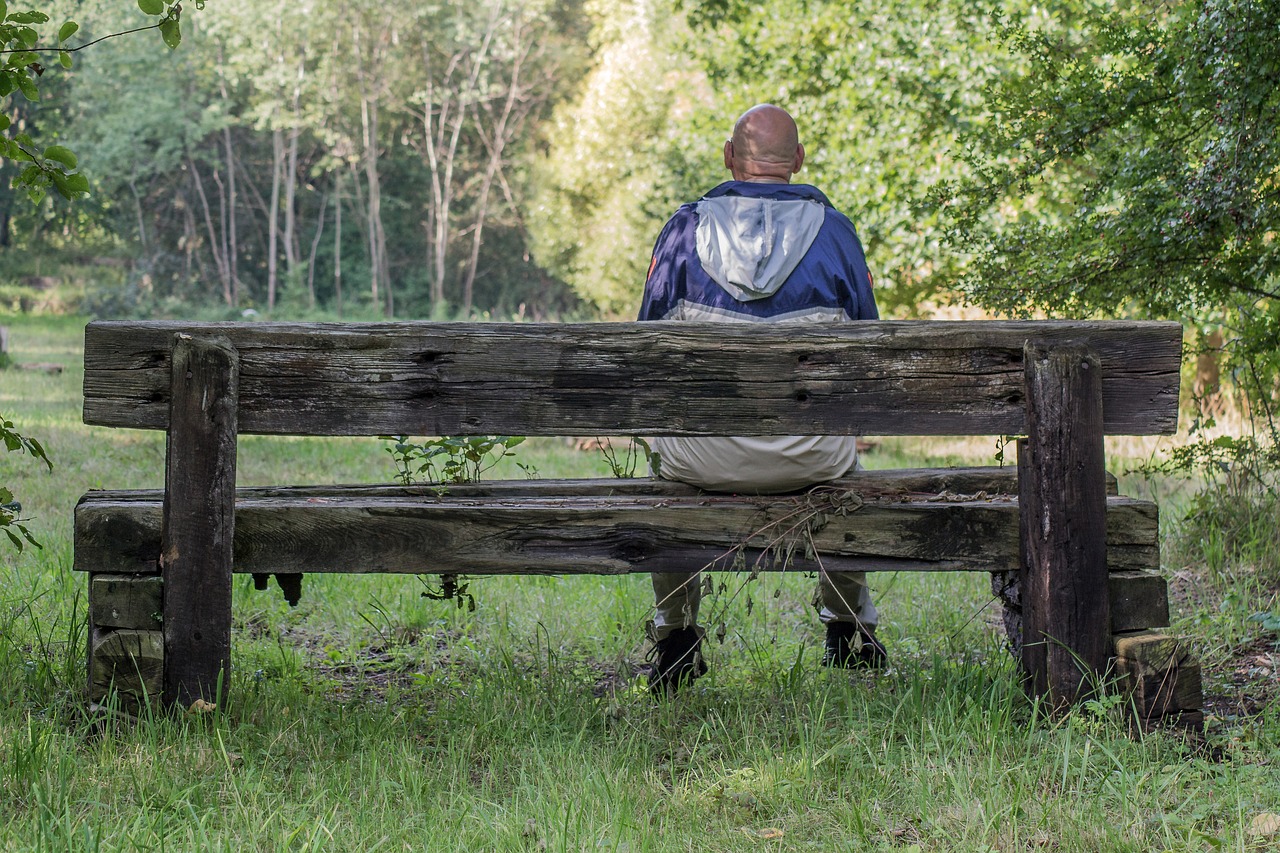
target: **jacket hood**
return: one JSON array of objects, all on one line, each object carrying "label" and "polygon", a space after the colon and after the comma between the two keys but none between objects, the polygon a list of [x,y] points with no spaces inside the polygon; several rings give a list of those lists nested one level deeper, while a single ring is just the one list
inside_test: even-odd
[{"label": "jacket hood", "polygon": [[802,260],[816,237],[825,219],[825,196],[811,187],[732,182],[718,187],[697,203],[696,248],[702,267],[717,284],[739,301],[750,301],[770,296],[778,290]]}]

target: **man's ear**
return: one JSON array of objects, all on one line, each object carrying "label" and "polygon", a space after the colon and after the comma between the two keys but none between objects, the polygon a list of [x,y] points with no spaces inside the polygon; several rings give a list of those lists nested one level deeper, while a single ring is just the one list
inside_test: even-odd
[{"label": "man's ear", "polygon": [[791,170],[792,175],[799,172],[803,164],[805,157],[805,151],[803,145],[798,142],[793,166]]},{"label": "man's ear", "polygon": [[723,153],[723,161],[725,168],[732,172],[733,170],[733,163],[734,151],[732,139],[730,139],[724,144]]}]

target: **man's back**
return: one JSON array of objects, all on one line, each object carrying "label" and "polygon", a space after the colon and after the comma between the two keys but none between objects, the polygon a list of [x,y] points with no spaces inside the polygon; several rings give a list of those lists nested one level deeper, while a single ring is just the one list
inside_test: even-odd
[{"label": "man's back", "polygon": [[[822,193],[811,186],[731,181],[721,184],[696,203],[683,206],[669,222],[659,238],[647,281],[639,320],[697,320],[719,322],[808,323],[879,318],[860,243],[849,220],[833,208]],[[725,492],[786,492],[838,477],[856,465],[856,440],[849,436],[764,436],[760,437],[689,438],[669,437],[654,439],[662,476]]]}]

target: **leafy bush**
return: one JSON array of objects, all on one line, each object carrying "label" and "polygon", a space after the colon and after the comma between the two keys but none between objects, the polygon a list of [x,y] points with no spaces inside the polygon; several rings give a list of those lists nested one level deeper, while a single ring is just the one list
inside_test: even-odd
[{"label": "leafy bush", "polygon": [[[36,547],[41,547],[18,516],[22,506],[14,501],[14,495],[10,489],[0,486],[0,531],[3,531],[16,549],[22,551],[24,547],[24,541]],[[0,416],[0,440],[5,444],[7,452],[25,452],[44,462],[52,470],[52,464],[43,447],[37,440],[23,436],[17,432],[12,422]]]}]

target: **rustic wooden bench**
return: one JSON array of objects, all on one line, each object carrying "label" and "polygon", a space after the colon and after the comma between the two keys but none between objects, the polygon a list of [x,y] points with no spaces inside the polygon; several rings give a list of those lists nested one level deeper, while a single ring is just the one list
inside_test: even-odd
[{"label": "rustic wooden bench", "polygon": [[[168,430],[165,491],[90,491],[76,508],[74,568],[90,574],[89,698],[99,704],[114,692],[127,709],[152,700],[181,706],[225,700],[229,688],[232,571],[289,578],[305,572],[391,572],[441,574],[615,574],[673,570],[980,571],[991,573],[1031,690],[1057,705],[1078,700],[1112,674],[1127,680],[1142,720],[1199,725],[1199,670],[1181,643],[1151,630],[1169,625],[1166,586],[1159,573],[1157,510],[1152,503],[1118,496],[1104,468],[1103,435],[1169,434],[1176,429],[1181,337],[1178,324],[1143,322],[874,322],[796,327],[678,323],[504,324],[424,323],[345,324],[96,322],[85,330],[84,420],[91,425]],[[494,481],[448,488],[362,486],[235,488],[237,436],[242,433],[294,435],[474,435],[587,436],[815,434],[1020,436],[1015,468],[866,471],[796,496],[710,495],[679,483],[648,479]]]}]

